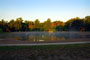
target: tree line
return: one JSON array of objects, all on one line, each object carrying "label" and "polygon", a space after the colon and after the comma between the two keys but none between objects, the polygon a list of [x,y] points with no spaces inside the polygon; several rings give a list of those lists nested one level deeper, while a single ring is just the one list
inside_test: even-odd
[{"label": "tree line", "polygon": [[67,22],[63,22],[58,20],[58,21],[51,22],[51,19],[49,18],[45,21],[42,23],[37,19],[35,21],[23,20],[21,17],[16,19],[16,20],[13,19],[9,21],[6,21],[3,19],[0,20],[0,32],[19,32],[34,31],[90,31],[90,16],[86,16],[85,18],[81,18],[77,17],[69,19]]}]

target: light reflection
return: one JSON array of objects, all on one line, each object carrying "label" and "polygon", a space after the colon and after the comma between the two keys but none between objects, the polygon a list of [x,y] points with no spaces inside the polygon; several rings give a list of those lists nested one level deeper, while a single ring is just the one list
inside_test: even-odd
[{"label": "light reflection", "polygon": [[[63,40],[70,40],[70,39],[78,40],[78,39],[90,39],[90,34],[88,33],[87,35],[86,33],[82,33],[81,35],[80,33],[69,33],[68,31],[66,34],[65,32],[53,32],[53,33],[48,33],[48,32],[41,32],[39,33],[39,32],[38,33],[36,32],[35,33],[30,32],[28,33],[28,32],[22,34],[22,33],[16,34],[16,33],[12,34],[10,32],[8,35],[7,34],[2,36],[0,36],[0,39],[14,39],[14,40],[21,40],[21,41],[31,41],[31,42],[63,41]],[[7,37],[8,36],[8,37]]]}]

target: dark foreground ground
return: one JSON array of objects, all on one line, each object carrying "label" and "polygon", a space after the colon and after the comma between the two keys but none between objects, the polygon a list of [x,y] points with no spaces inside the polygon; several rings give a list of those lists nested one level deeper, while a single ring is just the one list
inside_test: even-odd
[{"label": "dark foreground ground", "polygon": [[69,44],[67,45],[48,45],[34,46],[0,46],[0,60],[90,60],[90,44]]}]

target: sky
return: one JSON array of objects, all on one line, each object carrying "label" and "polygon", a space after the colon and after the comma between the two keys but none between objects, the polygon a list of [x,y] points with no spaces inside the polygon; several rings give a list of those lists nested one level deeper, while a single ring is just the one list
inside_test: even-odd
[{"label": "sky", "polygon": [[51,20],[51,21],[55,21],[57,20],[64,21],[64,22],[70,19],[71,18],[77,17],[84,18],[85,16],[89,16],[90,14],[90,0],[0,0],[0,20],[3,19],[8,21],[12,19],[17,19],[15,18],[22,17],[24,20],[28,20],[35,21],[35,19],[39,19],[41,23],[42,22],[46,21],[49,17]]}]

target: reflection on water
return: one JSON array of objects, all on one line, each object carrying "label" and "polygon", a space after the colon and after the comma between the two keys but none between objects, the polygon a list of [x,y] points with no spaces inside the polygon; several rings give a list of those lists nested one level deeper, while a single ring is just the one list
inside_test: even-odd
[{"label": "reflection on water", "polygon": [[14,33],[16,32],[12,33],[0,34],[0,40],[3,39],[11,39],[24,41],[28,41],[39,42],[50,41],[63,40],[76,39],[74,40],[81,39],[90,39],[90,33],[84,32],[55,32],[51,33],[45,32],[21,32],[17,33],[19,32]]}]

